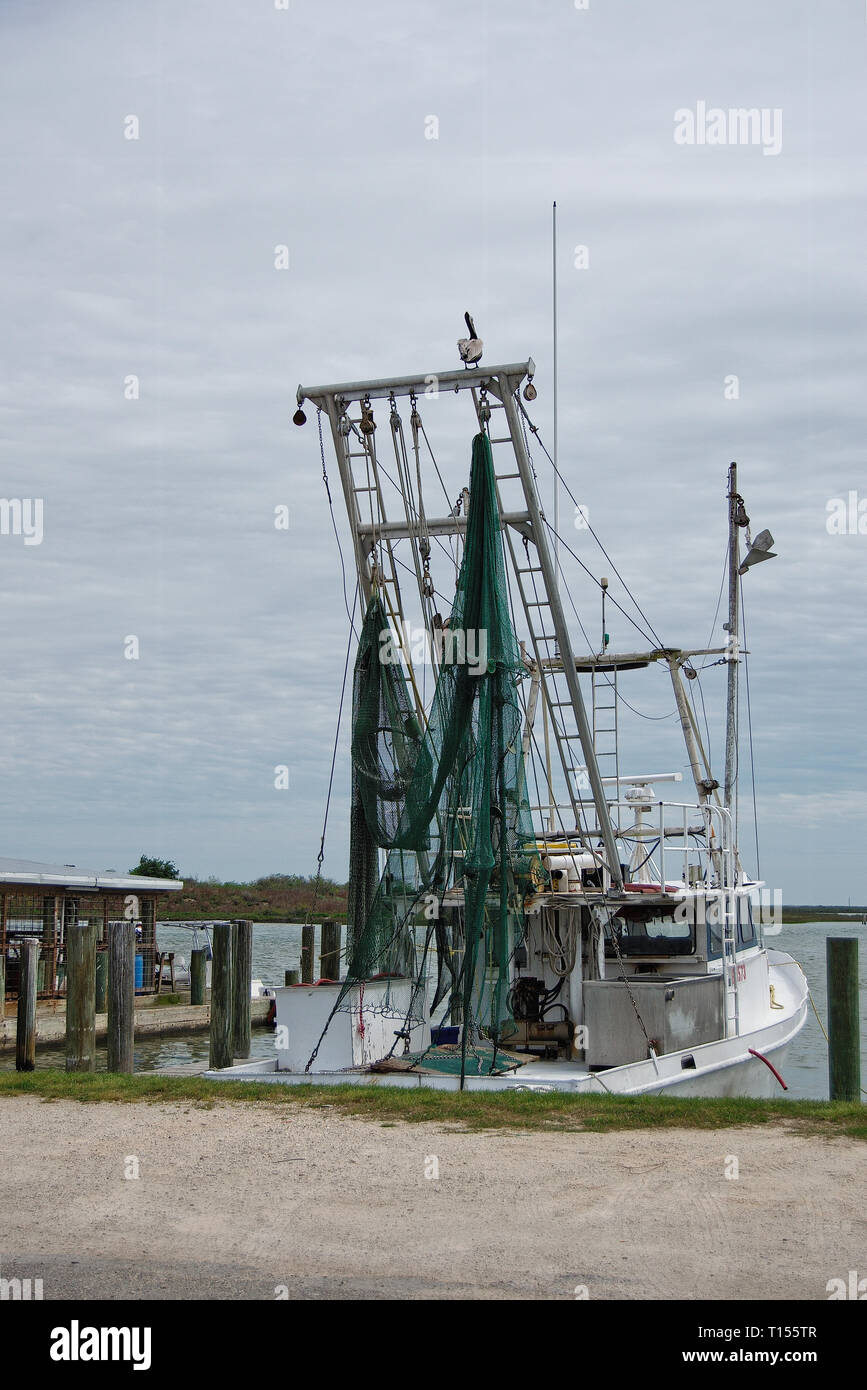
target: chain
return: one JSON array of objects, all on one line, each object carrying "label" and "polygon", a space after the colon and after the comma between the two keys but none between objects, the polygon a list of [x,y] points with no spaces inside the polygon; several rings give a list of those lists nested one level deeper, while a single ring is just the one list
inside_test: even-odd
[{"label": "chain", "polygon": [[323,435],[322,428],[322,411],[320,407],[317,411],[317,420],[320,448],[322,468],[322,476],[328,498],[329,504],[333,506],[327,474]]}]

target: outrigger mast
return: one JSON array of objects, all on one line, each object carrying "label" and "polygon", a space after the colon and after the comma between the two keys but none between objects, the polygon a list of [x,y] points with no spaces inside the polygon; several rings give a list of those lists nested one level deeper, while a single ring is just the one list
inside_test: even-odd
[{"label": "outrigger mast", "polygon": [[[481,428],[487,428],[494,412],[501,411],[506,432],[488,431],[495,459],[499,519],[507,544],[574,819],[574,828],[582,825],[582,800],[577,779],[586,775],[596,812],[596,832],[585,836],[589,850],[601,857],[591,841],[598,834],[604,854],[605,887],[616,896],[623,892],[623,879],[612,821],[599,769],[566,616],[561,603],[555,565],[547,535],[548,525],[541,505],[519,415],[521,384],[532,381],[536,365],[530,361],[487,368],[456,369],[407,377],[297,388],[299,415],[306,400],[325,412],[329,419],[353,541],[361,591],[366,605],[375,584],[386,596],[386,610],[400,632],[404,614],[391,543],[403,537],[420,539],[423,534],[460,534],[467,522],[462,515],[422,519],[404,494],[404,518],[387,518],[373,437],[372,401],[409,397],[413,403],[449,391],[471,390]],[[508,510],[502,499],[511,480],[521,485],[522,507]],[[508,466],[497,469],[497,445],[510,446]],[[566,691],[557,687],[557,666],[565,681]]]}]

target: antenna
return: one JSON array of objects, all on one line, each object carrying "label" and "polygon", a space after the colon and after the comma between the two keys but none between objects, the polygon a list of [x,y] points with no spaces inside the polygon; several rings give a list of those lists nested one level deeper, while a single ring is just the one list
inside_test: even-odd
[{"label": "antenna", "polygon": [[558,461],[558,332],[557,309],[557,204],[554,200],[552,212],[552,285],[553,307],[553,450],[554,472],[553,519],[554,576],[556,585],[559,589],[559,484]]}]

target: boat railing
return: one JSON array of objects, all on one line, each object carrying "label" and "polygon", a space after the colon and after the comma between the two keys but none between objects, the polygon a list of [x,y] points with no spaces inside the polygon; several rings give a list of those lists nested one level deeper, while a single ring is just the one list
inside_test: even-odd
[{"label": "boat railing", "polygon": [[[607,803],[616,827],[615,838],[622,851],[621,863],[627,888],[654,887],[662,893],[701,893],[710,890],[732,892],[737,882],[731,811],[715,804],[625,799]],[[542,805],[531,808],[535,814],[553,819],[560,828],[549,829],[537,842],[548,841],[557,856],[585,853],[588,840],[596,846],[601,857],[598,832],[593,829],[584,832],[582,848],[575,829],[568,831],[571,807]],[[603,886],[606,891],[610,888],[610,874],[605,867]],[[641,847],[647,845],[647,854],[642,856]]]}]

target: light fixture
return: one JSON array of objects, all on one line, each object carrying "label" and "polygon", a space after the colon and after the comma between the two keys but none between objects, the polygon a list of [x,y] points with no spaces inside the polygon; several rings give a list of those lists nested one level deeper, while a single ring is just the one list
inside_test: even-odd
[{"label": "light fixture", "polygon": [[738,572],[741,576],[751,567],[766,560],[777,557],[771,548],[774,543],[773,537],[769,530],[762,530],[752,542],[744,560],[739,567]]}]

